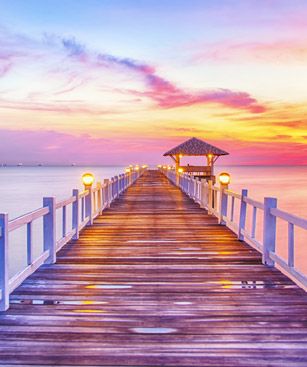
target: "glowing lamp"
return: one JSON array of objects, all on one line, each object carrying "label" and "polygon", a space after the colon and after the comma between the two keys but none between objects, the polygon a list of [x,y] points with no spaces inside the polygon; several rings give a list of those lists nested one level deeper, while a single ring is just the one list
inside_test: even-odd
[{"label": "glowing lamp", "polygon": [[179,154],[179,158],[182,158],[183,155],[181,154]]},{"label": "glowing lamp", "polygon": [[92,186],[92,185],[94,181],[94,175],[90,173],[86,173],[82,175],[82,181],[85,186]]},{"label": "glowing lamp", "polygon": [[170,169],[173,167],[169,166],[167,168],[168,170],[172,170]]},{"label": "glowing lamp", "polygon": [[220,184],[224,185],[228,185],[230,182],[230,175],[228,173],[224,172],[219,175],[219,180]]},{"label": "glowing lamp", "polygon": [[134,170],[135,169],[137,172],[139,170],[139,166],[135,166]]},{"label": "glowing lamp", "polygon": [[159,168],[161,168],[163,166],[159,164],[159,165],[156,166]]},{"label": "glowing lamp", "polygon": [[183,173],[183,168],[178,168],[178,173]]},{"label": "glowing lamp", "polygon": [[126,168],[125,171],[126,173],[130,173],[131,169],[130,171],[130,168]]}]

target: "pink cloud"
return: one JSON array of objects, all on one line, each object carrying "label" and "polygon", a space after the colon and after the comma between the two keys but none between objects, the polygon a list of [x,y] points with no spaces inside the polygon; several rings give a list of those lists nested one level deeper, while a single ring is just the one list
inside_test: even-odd
[{"label": "pink cloud", "polygon": [[226,89],[220,89],[207,91],[193,92],[184,91],[171,83],[155,75],[147,75],[146,79],[149,89],[148,91],[142,92],[134,92],[141,96],[145,96],[150,98],[157,102],[158,105],[163,108],[172,108],[202,104],[219,104],[228,107],[238,109],[246,109],[253,113],[261,113],[266,111],[266,107],[258,103],[256,99],[252,98],[248,93],[242,92],[237,92]]}]

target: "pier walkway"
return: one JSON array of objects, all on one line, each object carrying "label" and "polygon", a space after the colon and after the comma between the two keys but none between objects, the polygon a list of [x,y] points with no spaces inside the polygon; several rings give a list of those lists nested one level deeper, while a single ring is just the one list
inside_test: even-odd
[{"label": "pier walkway", "polygon": [[0,314],[0,364],[12,365],[151,366],[307,366],[307,294],[276,269],[262,265],[260,254],[243,242],[238,241],[236,235],[224,226],[218,225],[217,219],[209,215],[176,187],[161,172],[149,170],[96,219],[93,226],[85,228],[78,241],[71,241],[58,252],[56,264],[44,265],[28,278],[11,294],[9,310]]}]

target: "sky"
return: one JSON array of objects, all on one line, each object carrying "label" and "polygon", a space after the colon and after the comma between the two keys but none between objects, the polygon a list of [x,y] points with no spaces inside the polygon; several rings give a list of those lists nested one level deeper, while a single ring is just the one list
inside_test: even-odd
[{"label": "sky", "polygon": [[307,165],[307,0],[188,0],[26,0],[0,0],[0,163],[49,164],[119,164],[142,163],[155,164],[167,161],[162,156],[164,152],[191,137],[200,138],[231,153],[219,160],[220,164],[267,165]]}]

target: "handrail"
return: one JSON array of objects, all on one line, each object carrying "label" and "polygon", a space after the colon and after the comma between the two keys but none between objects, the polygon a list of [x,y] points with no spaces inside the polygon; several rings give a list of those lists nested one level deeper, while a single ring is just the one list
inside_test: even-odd
[{"label": "handrail", "polygon": [[272,208],[270,211],[272,215],[273,215],[278,218],[282,219],[299,227],[303,229],[307,229],[307,219],[302,218],[286,212],[276,208]]},{"label": "handrail", "polygon": [[[163,166],[160,170],[173,184],[177,186],[192,199],[199,204],[201,208],[207,209],[209,214],[213,214],[218,218],[221,225],[225,225],[237,234],[239,240],[244,240],[262,254],[262,262],[270,267],[276,265],[303,288],[307,289],[307,277],[296,268],[294,255],[295,249],[294,226],[307,230],[307,220],[281,210],[277,208],[277,199],[273,198],[265,198],[263,203],[248,197],[248,191],[244,189],[240,194],[229,190],[227,185],[214,186],[212,181],[203,179],[201,181],[185,173],[178,173],[173,169],[164,169]],[[288,223],[288,255],[287,260],[283,259],[275,253],[277,228],[276,223],[277,218],[284,220]],[[262,242],[256,238],[257,216],[259,210],[263,211]],[[251,230],[246,229],[247,205],[252,206]],[[239,205],[239,212],[238,221],[235,222],[234,210],[236,201]]]},{"label": "handrail", "polygon": [[35,220],[49,213],[49,209],[46,207],[44,207],[30,212],[24,215],[18,217],[8,222],[8,231],[10,232],[14,230],[18,229],[24,225],[34,221]]},{"label": "handrail", "polygon": [[[52,263],[56,262],[56,253],[66,244],[72,240],[78,240],[80,231],[85,227],[93,224],[93,220],[107,208],[117,198],[143,174],[146,168],[136,169],[105,180],[103,184],[97,182],[96,186],[88,188],[80,192],[76,189],[72,191],[72,196],[60,201],[56,202],[55,197],[51,197],[43,198],[43,207],[9,221],[7,213],[0,214],[0,311],[7,310],[9,306],[9,295],[29,276],[45,263]],[[10,278],[8,273],[9,263],[9,242],[8,233],[20,228],[26,224],[27,265],[24,269]],[[34,258],[32,225],[34,221],[41,218],[43,219],[43,251],[38,257]],[[59,209],[62,213],[62,231],[60,239],[56,239],[57,213]],[[67,232],[67,209],[70,205],[71,214],[72,219],[71,228]]]},{"label": "handrail", "polygon": [[70,204],[71,204],[76,201],[76,198],[72,196],[72,197],[69,198],[56,203],[56,209],[59,209],[64,207]]}]

